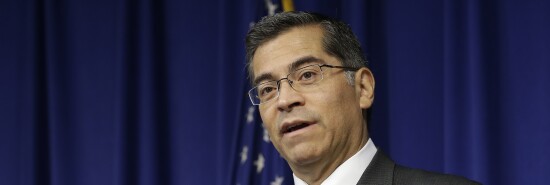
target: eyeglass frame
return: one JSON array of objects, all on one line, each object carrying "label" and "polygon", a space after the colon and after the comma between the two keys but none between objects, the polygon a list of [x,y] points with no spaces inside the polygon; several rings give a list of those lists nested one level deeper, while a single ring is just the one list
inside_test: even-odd
[{"label": "eyeglass frame", "polygon": [[[292,74],[303,69],[313,66],[318,66],[320,70],[321,74],[321,79],[313,84],[316,84],[320,82],[324,79],[324,76],[322,67],[336,68],[345,70],[346,71],[356,71],[360,69],[360,68],[342,66],[338,66],[326,64],[311,64],[313,65],[308,65],[297,69],[287,74],[285,78],[282,78],[278,80],[263,82],[255,86],[248,91],[248,94],[252,104],[254,105],[258,105],[269,102],[279,97],[280,91],[281,81],[285,79],[289,82],[290,87],[295,90],[293,86],[291,85],[295,82],[291,80],[288,77]],[[252,90],[256,89],[261,85],[265,83],[269,83],[272,82],[276,82],[277,86],[276,91],[277,89],[277,95],[271,99],[265,102],[261,102],[256,104],[253,99],[254,99],[253,95],[251,94]]]}]

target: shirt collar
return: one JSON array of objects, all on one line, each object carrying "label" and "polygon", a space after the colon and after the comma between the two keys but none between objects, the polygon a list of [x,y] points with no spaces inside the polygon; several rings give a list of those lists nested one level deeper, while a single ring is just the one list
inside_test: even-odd
[{"label": "shirt collar", "polygon": [[[325,180],[320,184],[325,185],[350,184],[356,184],[359,180],[366,169],[372,160],[377,151],[377,149],[371,139],[369,138],[365,146],[350,158],[343,163]],[[294,185],[308,185],[294,174],[293,173]]]}]

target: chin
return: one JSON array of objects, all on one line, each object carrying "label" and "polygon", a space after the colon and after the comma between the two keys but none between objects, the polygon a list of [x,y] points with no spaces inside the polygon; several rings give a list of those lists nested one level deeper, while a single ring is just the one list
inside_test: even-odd
[{"label": "chin", "polygon": [[309,149],[311,150],[295,150],[291,151],[289,155],[287,155],[287,162],[297,165],[306,165],[314,162],[318,160],[320,157],[319,151]]}]

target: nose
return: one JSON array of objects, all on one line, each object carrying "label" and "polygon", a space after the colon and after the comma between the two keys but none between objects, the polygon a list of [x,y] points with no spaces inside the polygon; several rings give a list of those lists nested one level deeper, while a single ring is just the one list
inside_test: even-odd
[{"label": "nose", "polygon": [[279,110],[279,111],[283,111],[290,112],[295,106],[299,106],[304,105],[304,97],[291,86],[293,82],[287,79],[287,83],[283,83],[283,81],[280,81],[279,88],[278,87],[279,93],[279,95],[277,101],[277,106]]}]

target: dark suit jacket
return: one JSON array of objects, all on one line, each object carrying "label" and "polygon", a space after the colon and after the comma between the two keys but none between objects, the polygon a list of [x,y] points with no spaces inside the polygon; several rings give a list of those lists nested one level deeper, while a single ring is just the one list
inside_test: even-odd
[{"label": "dark suit jacket", "polygon": [[435,173],[417,169],[413,169],[397,165],[389,158],[382,151],[378,150],[371,162],[359,180],[358,185],[433,185],[440,184],[447,185],[480,184],[462,177],[451,175]]}]

